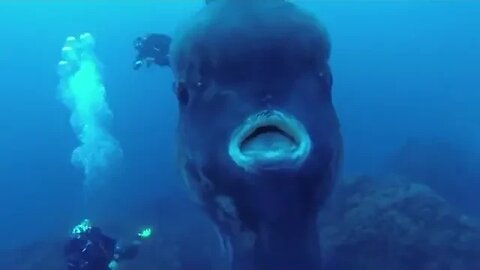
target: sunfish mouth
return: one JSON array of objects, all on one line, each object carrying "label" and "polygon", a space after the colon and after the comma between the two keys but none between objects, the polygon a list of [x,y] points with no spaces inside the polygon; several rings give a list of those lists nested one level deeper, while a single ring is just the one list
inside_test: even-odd
[{"label": "sunfish mouth", "polygon": [[294,168],[299,166],[307,157],[311,148],[311,140],[304,126],[297,120],[293,117],[278,111],[262,111],[247,118],[232,134],[229,146],[229,154],[233,161],[239,166],[249,171],[288,168]]}]

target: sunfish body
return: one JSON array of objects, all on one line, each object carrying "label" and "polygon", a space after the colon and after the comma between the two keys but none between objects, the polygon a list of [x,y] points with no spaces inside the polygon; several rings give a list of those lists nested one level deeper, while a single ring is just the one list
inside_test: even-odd
[{"label": "sunfish body", "polygon": [[170,50],[170,63],[174,74],[175,88],[179,106],[178,147],[179,166],[182,176],[216,226],[231,251],[233,270],[306,270],[321,269],[320,249],[316,221],[318,211],[329,194],[337,174],[342,152],[342,143],[339,124],[331,98],[332,77],[328,62],[330,51],[330,45],[326,32],[314,17],[288,2],[279,0],[217,0],[210,3],[187,23],[173,40]]}]

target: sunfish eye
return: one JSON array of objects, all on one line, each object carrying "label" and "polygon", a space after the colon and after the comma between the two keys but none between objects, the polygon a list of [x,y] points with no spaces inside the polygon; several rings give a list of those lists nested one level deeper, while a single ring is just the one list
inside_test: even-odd
[{"label": "sunfish eye", "polygon": [[177,82],[174,86],[175,96],[176,94],[177,98],[181,105],[187,105],[189,101],[189,97],[188,88],[185,82]]}]

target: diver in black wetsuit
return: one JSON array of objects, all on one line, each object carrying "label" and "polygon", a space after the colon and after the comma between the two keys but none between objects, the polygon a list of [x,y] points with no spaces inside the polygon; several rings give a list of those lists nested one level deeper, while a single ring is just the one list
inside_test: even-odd
[{"label": "diver in black wetsuit", "polygon": [[[137,52],[137,55],[133,66],[134,70],[137,70],[141,67],[145,65],[148,67],[153,63],[159,66],[169,66],[169,51],[171,42],[171,38],[167,35],[155,33],[151,33],[141,37],[136,38],[134,42],[134,47]],[[205,3],[208,4],[214,0],[205,0]]]},{"label": "diver in black wetsuit", "polygon": [[148,229],[138,234],[139,238],[127,246],[121,247],[118,245],[116,240],[107,236],[97,227],[92,227],[89,221],[85,220],[73,229],[71,237],[67,243],[64,250],[67,262],[67,270],[111,270],[115,269],[119,261],[132,259],[137,256],[142,238],[147,238],[150,234],[150,230]]},{"label": "diver in black wetsuit", "polygon": [[168,56],[171,39],[169,36],[162,34],[157,34],[153,33],[142,37],[138,37],[134,42],[134,47],[137,51],[136,59],[134,65],[134,69],[137,70],[142,66],[145,65],[148,67],[153,63],[162,66],[169,66],[169,60]]}]

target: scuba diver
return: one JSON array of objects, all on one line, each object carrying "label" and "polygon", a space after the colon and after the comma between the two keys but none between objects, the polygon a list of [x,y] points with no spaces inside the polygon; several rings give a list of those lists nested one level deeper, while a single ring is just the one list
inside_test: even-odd
[{"label": "scuba diver", "polygon": [[135,39],[134,43],[134,47],[137,51],[137,54],[134,65],[134,70],[138,70],[141,66],[146,65],[148,68],[153,63],[162,66],[169,66],[169,50],[171,39],[168,35],[152,33]]},{"label": "scuba diver", "polygon": [[[136,38],[134,41],[134,47],[137,52],[137,55],[133,67],[134,70],[138,70],[140,67],[145,66],[150,67],[152,63],[162,67],[165,66],[169,66],[169,52],[170,46],[172,39],[168,36],[164,34],[151,33],[144,36]],[[205,4],[209,4],[215,0],[205,0]]]},{"label": "scuba diver", "polygon": [[120,261],[133,259],[137,256],[141,240],[148,238],[151,234],[151,228],[144,229],[138,234],[138,238],[129,245],[122,247],[118,244],[116,240],[107,236],[97,227],[93,227],[87,218],[80,224],[74,227],[70,238],[66,245],[64,250],[67,261],[68,270],[115,270]]}]

